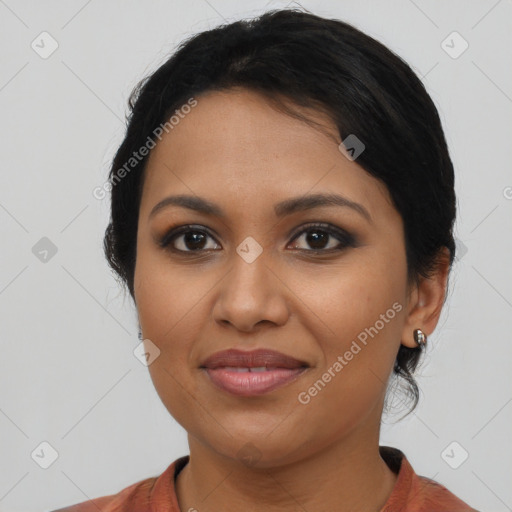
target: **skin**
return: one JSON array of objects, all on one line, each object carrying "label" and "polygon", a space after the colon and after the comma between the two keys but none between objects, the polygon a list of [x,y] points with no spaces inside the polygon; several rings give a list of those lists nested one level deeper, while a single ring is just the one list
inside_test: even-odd
[{"label": "skin", "polygon": [[[432,278],[420,280],[419,286],[408,283],[402,218],[392,204],[386,187],[341,153],[337,145],[341,142],[335,125],[322,113],[296,106],[296,110],[321,124],[321,129],[280,112],[259,94],[241,89],[209,93],[197,97],[198,103],[150,152],[139,215],[134,294],[143,336],[157,346],[161,353],[148,368],[162,403],[188,433],[190,460],[178,476],[176,484],[180,509],[186,511],[192,507],[201,512],[226,510],[313,511],[331,510],[346,511],[380,510],[389,497],[397,478],[379,455],[379,430],[387,382],[400,344],[415,348],[413,330],[420,327],[427,336],[435,329],[444,299],[449,265],[446,252]],[[295,381],[260,397],[238,397],[215,388],[199,365],[212,353],[233,347],[244,349],[271,348],[307,362],[311,367]],[[403,307],[308,404],[298,403],[298,394],[309,389],[366,328],[374,325],[396,302]],[[348,207],[320,207],[277,218],[273,206],[282,200],[315,193],[337,193],[365,207],[371,219]],[[165,197],[178,194],[195,195],[216,203],[226,214],[221,218],[170,205],[150,218],[151,209]],[[349,232],[357,242],[338,251],[328,250],[341,244],[335,235],[323,234],[318,247],[327,254],[313,255],[310,234],[318,229],[302,230],[310,222],[328,223]],[[158,245],[158,241],[173,227],[194,223],[193,231],[209,229],[197,245],[178,235],[170,246],[187,252],[178,254]],[[250,235],[264,251],[250,264],[235,250]],[[258,456],[255,465],[245,465],[238,452],[242,449]]]}]

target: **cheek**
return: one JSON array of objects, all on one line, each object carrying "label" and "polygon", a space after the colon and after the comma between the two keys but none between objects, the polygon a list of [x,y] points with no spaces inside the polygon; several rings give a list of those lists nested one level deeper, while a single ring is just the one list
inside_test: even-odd
[{"label": "cheek", "polygon": [[210,316],[211,306],[209,302],[209,293],[217,280],[207,272],[196,272],[192,265],[179,268],[175,265],[170,265],[165,256],[154,251],[142,248],[138,255],[134,279],[137,310],[144,337],[156,345],[160,351],[159,356],[148,368],[156,389],[166,406],[172,405],[173,409],[178,410],[181,402],[186,407],[187,391],[193,393],[194,380],[190,378],[190,369],[194,362],[196,342],[204,337],[205,323]]},{"label": "cheek", "polygon": [[158,271],[158,266],[146,266],[141,258],[140,273],[144,278],[138,281],[141,285],[137,293],[137,308],[144,336],[157,346],[160,352],[158,357],[147,367],[155,389],[163,404],[174,419],[182,425],[188,425],[191,403],[196,393],[194,389],[194,381],[190,376],[189,362],[193,339],[200,339],[201,331],[199,323],[192,317],[198,314],[201,303],[201,296],[197,290],[184,290],[181,280],[170,280],[165,273]]},{"label": "cheek", "polygon": [[179,267],[175,265],[171,265],[163,252],[141,247],[137,260],[134,279],[137,308],[144,334],[148,338],[157,340],[162,344],[166,344],[167,340],[179,343],[180,332],[185,326],[189,328],[197,324],[192,317],[197,318],[197,311],[211,286],[209,282],[207,273],[194,272],[192,265]]},{"label": "cheek", "polygon": [[404,309],[406,262],[398,261],[393,262],[391,258],[375,257],[369,252],[360,253],[329,269],[325,268],[315,272],[301,271],[288,276],[287,283],[301,301],[296,301],[301,311],[297,313],[306,324],[308,329],[315,333],[315,337],[325,351],[343,351],[351,341],[361,335],[364,340],[364,333],[377,323],[378,336],[389,339],[396,337],[401,331],[402,316],[398,313]]},{"label": "cheek", "polygon": [[314,436],[320,436],[332,440],[346,434],[370,416],[376,422],[380,416],[379,408],[385,394],[388,381],[400,343],[400,336],[403,314],[403,306],[398,302],[392,302],[362,294],[367,298],[365,307],[356,306],[345,300],[345,309],[337,312],[333,311],[328,320],[336,335],[322,341],[322,346],[325,359],[305,383],[297,400],[303,422],[302,427],[305,432],[315,432]]},{"label": "cheek", "polygon": [[312,407],[318,408],[315,414],[329,416],[330,404],[334,405],[335,416],[340,409],[352,411],[350,415],[354,421],[368,410],[382,397],[399,348],[405,313],[405,262],[398,257],[395,262],[381,257],[372,262],[369,258],[359,258],[357,262],[337,271],[334,276],[316,276],[314,285],[303,287],[302,292],[308,296],[307,305],[316,315],[304,313],[303,318],[309,318],[307,328],[314,333],[323,353],[323,359],[314,375],[310,380],[311,388],[305,390],[304,401],[311,400]]},{"label": "cheek", "polygon": [[191,307],[184,298],[188,295],[178,291],[183,289],[182,283],[176,281],[176,273],[172,280],[159,261],[147,251],[142,250],[138,255],[134,279],[138,315],[144,338],[149,340],[159,349],[159,356],[147,367],[156,390],[161,399],[171,413],[169,406],[180,408],[183,392],[179,393],[179,386],[185,376],[180,373],[187,362],[187,354],[186,350],[187,342],[185,335],[193,337],[194,333],[186,332],[187,318],[187,312],[191,311]]}]

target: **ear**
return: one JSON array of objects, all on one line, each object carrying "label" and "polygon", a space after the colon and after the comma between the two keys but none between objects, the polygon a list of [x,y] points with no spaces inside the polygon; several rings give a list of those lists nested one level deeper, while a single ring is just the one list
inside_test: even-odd
[{"label": "ear", "polygon": [[401,338],[402,344],[410,348],[414,348],[418,347],[414,339],[413,333],[415,329],[420,329],[428,336],[433,332],[438,322],[445,299],[449,272],[450,268],[450,253],[448,248],[444,247],[440,250],[436,260],[436,266],[429,278],[425,278],[420,276],[418,284],[411,285],[412,287],[409,298],[408,311]]}]

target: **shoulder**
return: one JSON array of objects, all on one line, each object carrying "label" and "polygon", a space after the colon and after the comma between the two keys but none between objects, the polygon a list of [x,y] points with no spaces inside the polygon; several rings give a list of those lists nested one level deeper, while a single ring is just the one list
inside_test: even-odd
[{"label": "shoulder", "polygon": [[401,450],[390,447],[380,446],[381,455],[388,465],[398,476],[392,493],[381,512],[394,512],[410,510],[416,512],[478,512],[451,492],[440,483],[426,477],[416,474],[406,456]]},{"label": "shoulder", "polygon": [[133,484],[127,487],[115,494],[96,498],[52,511],[53,512],[126,512],[133,510],[134,505],[143,506],[149,504],[151,492],[157,479],[156,477],[152,477]]},{"label": "shoulder", "polygon": [[[96,498],[52,511],[53,512],[138,512],[153,510],[151,504],[166,504],[165,510],[169,512],[179,512],[179,507],[177,501],[175,490],[175,477],[188,462],[190,456],[186,455],[179,458],[173,462],[158,476],[153,477],[141,480],[125,488],[116,494]],[[161,508],[162,512],[165,508]]]},{"label": "shoulder", "polygon": [[426,477],[416,475],[412,483],[410,497],[410,505],[419,506],[418,510],[427,512],[434,510],[456,512],[479,512],[459,498],[440,483]]}]

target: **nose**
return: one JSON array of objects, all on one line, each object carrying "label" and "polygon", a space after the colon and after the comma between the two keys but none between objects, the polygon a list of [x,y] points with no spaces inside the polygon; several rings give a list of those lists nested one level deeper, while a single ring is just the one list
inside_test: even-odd
[{"label": "nose", "polygon": [[230,325],[242,332],[251,332],[261,327],[261,324],[271,324],[275,326],[281,326],[285,324],[289,316],[289,310],[287,296],[288,292],[283,277],[270,267],[268,260],[263,253],[251,262],[245,260],[235,252],[233,259],[233,265],[232,269],[219,285],[218,294],[213,310],[213,314],[215,321],[225,326]]}]

